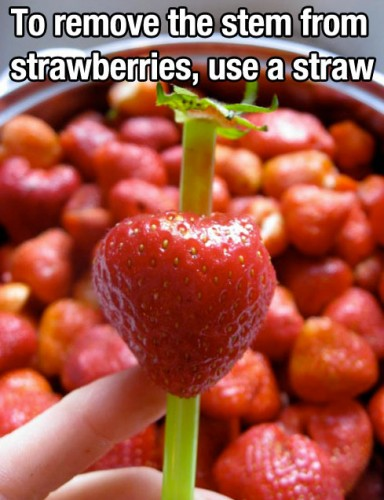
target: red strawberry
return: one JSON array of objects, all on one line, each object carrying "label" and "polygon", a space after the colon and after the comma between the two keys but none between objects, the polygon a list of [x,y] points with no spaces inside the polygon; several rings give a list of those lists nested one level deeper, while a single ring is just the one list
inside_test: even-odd
[{"label": "red strawberry", "polygon": [[336,474],[344,491],[349,493],[367,466],[371,456],[373,444],[373,436],[372,427],[367,413],[362,405],[356,401],[345,399],[337,402],[319,406],[300,403],[288,406],[284,409],[279,418],[287,432],[294,433],[300,432],[307,435],[312,439],[329,455]]},{"label": "red strawberry", "polygon": [[3,387],[0,392],[0,436],[7,434],[21,426],[60,400],[60,396],[53,392],[34,390],[26,390],[22,388],[11,388]]},{"label": "red strawberry", "polygon": [[384,459],[378,454],[374,454],[369,465],[363,474],[353,490],[348,496],[348,500],[382,500],[384,497]]},{"label": "red strawberry", "polygon": [[253,350],[259,351],[267,356],[272,360],[280,361],[287,358],[292,348],[295,341],[299,334],[304,322],[303,318],[298,310],[292,294],[287,288],[277,285],[266,318],[260,331],[252,345]]},{"label": "red strawberry", "polygon": [[161,152],[160,156],[161,156],[167,175],[168,183],[174,186],[178,186],[180,182],[181,167],[182,163],[183,149],[181,144],[177,144],[168,148]]},{"label": "red strawberry", "polygon": [[341,229],[336,239],[335,251],[339,255],[348,263],[353,266],[357,264],[372,255],[375,248],[375,243],[373,233],[367,216],[359,203],[356,203],[351,206],[350,211],[345,223]]},{"label": "red strawberry", "polygon": [[140,116],[127,118],[121,125],[119,131],[120,139],[126,142],[148,146],[158,151],[171,147],[180,142],[180,131],[175,122],[165,117],[159,116]]},{"label": "red strawberry", "polygon": [[317,117],[312,114],[282,107],[272,113],[251,113],[246,116],[254,125],[259,126],[265,125],[269,128],[267,132],[252,130],[239,140],[240,145],[251,150],[265,159],[292,152],[313,149],[324,152],[333,157],[335,146],[333,138],[324,127]]},{"label": "red strawberry", "polygon": [[52,388],[47,378],[45,377],[35,369],[31,368],[19,368],[17,369],[9,370],[0,376],[0,393],[5,390],[8,390],[21,392],[25,391],[26,392],[52,392]]},{"label": "red strawberry", "polygon": [[37,351],[37,333],[33,324],[21,315],[8,312],[0,312],[0,372],[16,368],[22,367],[31,362],[33,357]]},{"label": "red strawberry", "polygon": [[282,285],[289,289],[293,296],[300,313],[305,316],[320,315],[326,306],[334,299],[341,294],[351,286],[353,281],[353,276],[351,268],[346,262],[339,258],[331,255],[319,258],[309,257],[304,256],[296,251],[287,251],[275,262],[278,278]]},{"label": "red strawberry", "polygon": [[305,436],[299,434],[289,435],[282,430],[277,424],[263,424],[252,427],[229,445],[220,456],[214,467],[214,475],[220,492],[237,500],[267,500],[280,498],[286,500],[306,499],[317,500],[341,500],[343,496],[340,487],[328,458],[318,445]]},{"label": "red strawberry", "polygon": [[110,190],[117,182],[127,178],[136,178],[150,182],[158,186],[164,186],[166,183],[166,171],[159,153],[150,147],[131,143],[126,143],[118,141],[109,141],[98,148],[94,156],[94,164],[98,183],[100,186],[104,195],[107,196]]},{"label": "red strawberry", "polygon": [[332,301],[324,311],[324,315],[329,316],[331,319],[340,323],[364,337],[367,341],[379,359],[384,359],[384,316],[382,308],[379,302],[374,295],[367,291],[357,287],[351,287]]},{"label": "red strawberry", "polygon": [[19,243],[38,234],[38,233],[59,223],[61,211],[69,198],[78,187],[80,182],[80,177],[74,168],[68,165],[57,165],[49,169],[32,169],[26,159],[19,157],[12,157],[5,160],[0,167],[0,224],[3,225],[12,241]]},{"label": "red strawberry", "polygon": [[335,163],[341,171],[355,178],[361,178],[371,172],[371,166],[375,151],[375,139],[370,133],[358,125],[355,121],[349,120],[345,120],[334,123],[328,130],[335,142]]},{"label": "red strawberry", "polygon": [[378,378],[378,362],[372,349],[365,339],[343,325],[325,316],[323,317],[312,317],[307,319],[293,347],[289,361],[289,378],[293,391],[305,401],[321,403],[336,401],[343,398],[351,398],[363,393],[374,386]]},{"label": "red strawberry", "polygon": [[71,298],[66,298],[53,302],[44,309],[39,325],[39,335],[38,356],[39,366],[42,372],[50,376],[59,374],[62,370],[65,358],[70,347],[75,340],[87,330],[91,327],[102,322],[102,317],[98,310],[87,304]]},{"label": "red strawberry", "polygon": [[227,182],[219,176],[215,175],[213,179],[212,188],[212,212],[227,212],[231,198]]},{"label": "red strawberry", "polygon": [[199,422],[198,447],[196,478],[196,487],[214,490],[215,486],[213,479],[212,467],[219,455],[233,438],[232,433],[233,425],[238,425],[235,419],[218,420],[201,415]]},{"label": "red strawberry", "polygon": [[368,291],[375,293],[379,286],[380,280],[380,276],[384,269],[384,254],[381,250],[377,248],[371,255],[357,264],[353,269],[354,278],[354,282],[355,286],[359,287]]},{"label": "red strawberry", "polygon": [[13,280],[27,284],[31,290],[31,294],[43,303],[49,303],[65,296],[69,293],[73,275],[72,258],[73,240],[65,231],[59,228],[52,228],[47,230],[35,237],[27,240],[16,247],[12,257],[11,272]]},{"label": "red strawberry", "polygon": [[335,244],[339,233],[348,216],[351,207],[355,201],[354,195],[349,192],[339,192],[315,186],[298,184],[290,187],[284,192],[281,201],[281,209],[284,217],[289,241],[300,251],[306,255],[315,256],[321,256],[327,253]]},{"label": "red strawberry", "polygon": [[326,451],[330,457],[338,478],[345,492],[350,491],[365,469],[371,456],[373,445],[373,436],[372,427],[367,414],[363,407],[355,401],[346,400],[319,407],[311,416],[308,423],[308,435]]},{"label": "red strawberry", "polygon": [[127,368],[137,364],[137,361],[115,329],[108,324],[92,326],[83,333],[78,336],[71,345],[65,358],[61,372],[61,378],[62,386],[68,391],[75,389],[101,377]]},{"label": "red strawberry", "polygon": [[102,206],[102,197],[100,188],[95,184],[90,183],[88,184],[83,184],[76,190],[68,201],[61,214],[61,222],[64,228],[73,237],[75,249],[88,256],[92,251],[97,242],[105,235],[107,231],[112,225],[112,218],[110,212]]},{"label": "red strawberry", "polygon": [[254,352],[250,348],[233,367],[228,374],[212,387],[202,394],[201,401],[202,412],[213,417],[220,418],[243,417],[249,422],[254,423],[270,420],[277,416],[281,405],[280,396],[276,380],[268,359],[263,354]]},{"label": "red strawberry", "polygon": [[211,386],[225,374],[243,354],[264,318],[275,287],[275,273],[268,254],[261,242],[257,225],[250,218],[232,218],[224,214],[205,216],[168,212],[155,215],[142,214],[123,221],[110,231],[99,246],[94,263],[94,283],[106,316],[123,336],[138,359],[156,383],[177,396],[186,397],[194,396]]},{"label": "red strawberry", "polygon": [[374,394],[370,400],[368,406],[368,410],[369,414],[375,433],[377,440],[384,446],[384,385],[382,385]]},{"label": "red strawberry", "polygon": [[262,240],[272,257],[279,255],[284,252],[288,244],[287,234],[283,217],[279,203],[275,200],[261,195],[255,195],[253,196],[241,196],[233,198],[229,206],[228,211],[231,215],[238,216],[246,215],[252,217],[260,227],[261,235]]},{"label": "red strawberry", "polygon": [[168,195],[164,188],[143,180],[135,178],[119,180],[111,190],[108,197],[110,209],[115,222],[117,222],[125,218],[141,213],[152,213],[172,210],[177,207],[177,201]]},{"label": "red strawberry", "polygon": [[123,441],[116,444],[102,457],[95,462],[88,470],[90,471],[103,470],[124,467],[143,466],[159,468],[160,464],[160,453],[157,436],[157,429],[155,424],[151,424],[141,432]]},{"label": "red strawberry", "polygon": [[86,179],[94,179],[96,175],[93,160],[96,150],[101,146],[116,139],[116,132],[104,125],[98,115],[84,114],[79,116],[69,123],[62,131],[60,135],[61,144],[65,154],[69,161],[75,165]]}]

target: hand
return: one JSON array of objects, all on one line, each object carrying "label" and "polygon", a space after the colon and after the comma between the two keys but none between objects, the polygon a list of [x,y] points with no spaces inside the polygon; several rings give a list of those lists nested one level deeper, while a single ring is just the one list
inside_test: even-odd
[{"label": "hand", "polygon": [[[93,472],[78,475],[105,453],[116,443],[134,435],[164,414],[165,408],[165,393],[151,383],[140,368],[136,367],[126,371],[111,375],[70,393],[58,403],[25,425],[0,439],[0,456],[7,458],[0,461],[0,500],[18,500],[22,498],[37,500],[46,498],[50,500],[78,500],[90,498],[94,500],[103,500],[107,498],[136,500],[160,500],[162,477],[160,472],[149,468],[139,467]],[[223,500],[225,497],[212,492],[197,490],[195,498],[201,500]]]}]

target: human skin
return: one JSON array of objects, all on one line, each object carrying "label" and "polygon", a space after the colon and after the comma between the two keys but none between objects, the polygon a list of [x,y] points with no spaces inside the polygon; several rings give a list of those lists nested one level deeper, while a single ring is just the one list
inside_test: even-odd
[{"label": "human skin", "polygon": [[[114,444],[135,434],[165,414],[165,393],[150,382],[140,367],[133,368],[103,378],[70,393],[59,402],[23,426],[0,439],[0,456],[8,457],[0,465],[0,500],[16,500],[22,498],[33,500],[79,500],[87,498],[102,499],[110,497],[116,500],[126,498],[135,499],[160,500],[162,477],[160,472],[149,468],[141,467],[101,471],[84,474],[79,474],[108,451]],[[219,500],[225,498],[215,493],[196,490],[196,499]]]}]

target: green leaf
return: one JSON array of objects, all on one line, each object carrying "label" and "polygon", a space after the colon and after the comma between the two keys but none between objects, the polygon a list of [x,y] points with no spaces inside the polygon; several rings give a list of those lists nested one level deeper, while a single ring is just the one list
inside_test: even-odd
[{"label": "green leaf", "polygon": [[256,102],[258,90],[258,81],[253,81],[255,82],[247,82],[245,86],[245,90],[244,95],[242,101],[243,104],[252,104]]},{"label": "green leaf", "polygon": [[264,107],[253,104],[257,94],[258,87],[257,82],[247,82],[246,84],[244,97],[241,103],[233,104],[226,104],[212,98],[206,97],[199,97],[196,93],[174,84],[172,93],[166,94],[159,82],[157,86],[157,105],[166,105],[175,111],[175,121],[182,123],[189,119],[197,118],[202,119],[216,120],[217,124],[217,133],[228,138],[237,138],[243,136],[251,129],[263,131],[267,128],[262,126],[256,126],[246,118],[241,116],[244,113],[265,113],[274,111],[278,106],[278,101],[275,95],[269,107]]},{"label": "green leaf", "polygon": [[277,109],[278,105],[278,101],[276,96],[274,95],[270,106],[268,107],[257,106],[253,104],[242,103],[236,104],[230,104],[226,105],[226,109],[241,113],[262,113],[271,112]]},{"label": "green leaf", "polygon": [[233,140],[238,139],[244,136],[248,131],[249,130],[242,130],[235,128],[231,127],[233,128],[218,127],[216,130],[217,134],[221,136],[222,137]]}]

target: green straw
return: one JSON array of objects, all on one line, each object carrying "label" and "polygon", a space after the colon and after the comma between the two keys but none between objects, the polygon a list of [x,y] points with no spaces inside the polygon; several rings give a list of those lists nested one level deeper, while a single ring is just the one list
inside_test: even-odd
[{"label": "green straw", "polygon": [[[168,394],[167,399],[163,479],[162,500],[193,500],[196,476],[196,470],[200,397],[182,398]],[[200,214],[210,214],[212,205],[212,186],[214,170],[214,157],[217,122],[206,118],[186,119],[183,131],[183,158],[180,188],[180,210]]]}]

